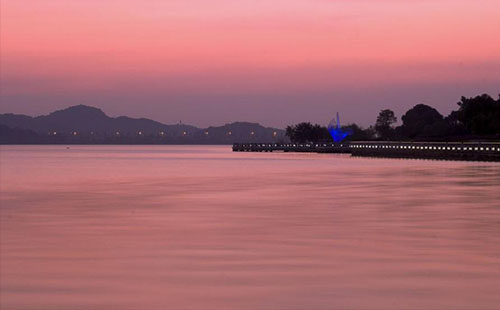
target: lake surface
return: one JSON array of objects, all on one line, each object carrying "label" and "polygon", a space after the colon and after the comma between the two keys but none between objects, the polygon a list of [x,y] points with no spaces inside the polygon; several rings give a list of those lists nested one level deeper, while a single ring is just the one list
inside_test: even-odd
[{"label": "lake surface", "polygon": [[500,164],[464,162],[361,158],[351,158],[347,155],[275,153],[233,153],[230,146],[70,146],[0,146],[0,309],[367,309],[500,309]]}]

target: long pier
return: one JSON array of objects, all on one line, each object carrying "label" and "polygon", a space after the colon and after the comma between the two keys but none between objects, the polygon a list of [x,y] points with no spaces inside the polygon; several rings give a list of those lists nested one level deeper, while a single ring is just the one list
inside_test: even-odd
[{"label": "long pier", "polygon": [[327,153],[349,153],[354,156],[397,158],[431,159],[446,160],[489,161],[500,162],[500,142],[392,142],[364,141],[355,141],[357,142],[334,143],[237,143],[233,144],[233,151],[238,152],[304,152]]},{"label": "long pier", "polygon": [[233,143],[233,151],[238,152],[304,152],[327,153],[351,153],[351,148],[349,147],[349,143]]}]

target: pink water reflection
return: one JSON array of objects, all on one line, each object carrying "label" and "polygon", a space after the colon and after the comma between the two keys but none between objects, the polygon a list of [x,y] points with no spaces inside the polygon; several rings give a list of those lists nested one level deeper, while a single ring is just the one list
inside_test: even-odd
[{"label": "pink water reflection", "polygon": [[345,155],[254,153],[232,153],[228,146],[73,146],[69,150],[61,146],[2,146],[0,150],[1,220],[0,251],[0,309],[257,309],[426,309],[430,308],[469,309],[496,309],[500,302],[500,164],[486,163],[351,158]]}]

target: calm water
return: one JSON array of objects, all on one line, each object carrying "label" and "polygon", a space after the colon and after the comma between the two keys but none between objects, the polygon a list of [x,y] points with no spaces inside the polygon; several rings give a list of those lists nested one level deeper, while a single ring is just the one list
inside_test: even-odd
[{"label": "calm water", "polygon": [[1,222],[0,249],[0,309],[354,309],[500,309],[500,164],[436,161],[351,158],[347,155],[259,153],[232,153],[229,146],[71,146],[1,146],[0,151]]}]

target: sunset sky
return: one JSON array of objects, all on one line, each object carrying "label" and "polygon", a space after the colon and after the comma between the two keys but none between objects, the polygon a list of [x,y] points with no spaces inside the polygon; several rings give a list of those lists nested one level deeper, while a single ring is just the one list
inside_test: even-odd
[{"label": "sunset sky", "polygon": [[500,0],[154,0],[1,0],[1,113],[9,112],[39,115],[77,104],[97,106],[112,116],[125,115],[150,118],[167,123],[183,122],[199,126],[217,125],[240,120],[259,122],[265,125],[282,127],[300,121],[310,121],[325,124],[339,111],[344,122],[356,122],[366,126],[372,123],[381,108],[392,108],[398,116],[416,103],[427,103],[445,115],[455,108],[460,97],[488,93],[496,97],[500,91]]}]

